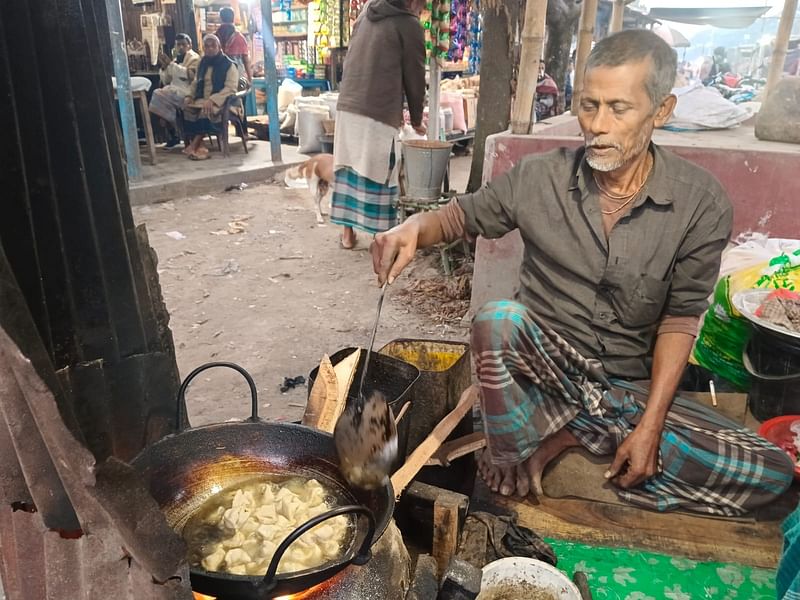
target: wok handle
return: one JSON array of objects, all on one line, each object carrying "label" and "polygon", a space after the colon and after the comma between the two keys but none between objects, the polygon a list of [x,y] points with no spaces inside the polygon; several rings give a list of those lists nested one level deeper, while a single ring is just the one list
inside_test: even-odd
[{"label": "wok handle", "polygon": [[358,505],[346,505],[334,509],[310,519],[290,533],[277,548],[259,588],[260,593],[268,593],[277,586],[276,575],[279,563],[287,549],[300,537],[308,531],[323,522],[331,518],[347,514],[360,514],[368,518],[368,530],[359,549],[350,553],[351,555],[343,559],[336,566],[343,567],[349,564],[363,565],[371,559],[371,549],[376,527],[373,513],[366,506]]},{"label": "wok handle", "polygon": [[185,394],[188,387],[194,378],[202,372],[215,367],[224,367],[232,369],[240,373],[246,380],[249,386],[251,395],[251,415],[247,420],[253,422],[259,421],[258,412],[257,389],[253,378],[244,368],[237,364],[229,362],[211,362],[202,365],[193,370],[184,380],[181,385],[178,392],[178,407],[177,418],[178,432],[185,430],[184,422],[188,423],[188,418],[185,411]]}]

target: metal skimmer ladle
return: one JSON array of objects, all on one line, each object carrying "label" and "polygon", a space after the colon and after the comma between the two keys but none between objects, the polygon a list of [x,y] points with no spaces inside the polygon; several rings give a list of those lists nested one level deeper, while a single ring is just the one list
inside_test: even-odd
[{"label": "metal skimmer ladle", "polygon": [[363,391],[379,321],[387,284],[385,282],[381,289],[373,330],[362,371],[357,394],[354,398],[348,397],[346,407],[336,424],[333,435],[340,462],[340,470],[350,484],[365,489],[373,489],[385,485],[389,479],[391,467],[398,454],[398,437],[394,419],[385,397],[380,391],[373,391],[367,399]]}]

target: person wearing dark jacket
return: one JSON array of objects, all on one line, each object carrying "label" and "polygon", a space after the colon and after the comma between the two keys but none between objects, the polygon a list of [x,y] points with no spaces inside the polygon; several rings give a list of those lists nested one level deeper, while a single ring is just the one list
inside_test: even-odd
[{"label": "person wearing dark jacket", "polygon": [[357,243],[354,227],[372,234],[387,230],[395,225],[397,215],[394,201],[398,193],[399,131],[403,124],[404,97],[407,102],[412,127],[423,136],[425,132],[422,120],[426,89],[424,33],[418,18],[425,0],[369,0],[356,22],[344,63],[343,76],[337,108],[334,147],[335,178],[330,221],[344,227],[340,245],[347,250]]}]

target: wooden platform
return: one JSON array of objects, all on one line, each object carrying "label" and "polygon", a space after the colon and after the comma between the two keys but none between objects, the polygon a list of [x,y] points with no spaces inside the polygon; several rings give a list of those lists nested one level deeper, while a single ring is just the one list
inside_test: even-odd
[{"label": "wooden platform", "polygon": [[[545,498],[538,500],[507,498],[494,494],[480,482],[476,487],[473,503],[517,515],[519,523],[546,537],[597,545],[646,550],[703,561],[730,562],[765,568],[776,568],[782,548],[781,523],[797,504],[800,493],[800,487],[796,484],[780,500],[745,519],[700,516],[683,512],[661,513],[638,508],[620,501],[608,502],[578,498]],[[736,394],[718,394],[723,413],[752,427],[758,423],[747,414],[745,396]],[[711,401],[706,394],[692,396],[702,402]]]}]

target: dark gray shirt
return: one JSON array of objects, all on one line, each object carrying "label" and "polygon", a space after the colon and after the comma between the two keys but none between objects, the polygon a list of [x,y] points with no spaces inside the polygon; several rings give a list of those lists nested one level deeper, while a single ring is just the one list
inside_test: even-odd
[{"label": "dark gray shirt", "polygon": [[603,227],[599,193],[582,150],[563,149],[524,157],[507,173],[497,177],[478,192],[457,198],[465,216],[465,228],[470,235],[497,238],[518,228],[525,245],[518,300],[534,310],[586,357],[600,359],[609,375],[633,378],[649,378],[645,359],[652,349],[661,316],[696,316],[704,313],[719,271],[721,255],[732,233],[732,208],[723,188],[709,172],[651,143],[654,162],[649,179],[630,212],[619,220],[606,238]]}]

